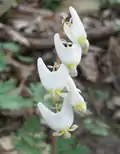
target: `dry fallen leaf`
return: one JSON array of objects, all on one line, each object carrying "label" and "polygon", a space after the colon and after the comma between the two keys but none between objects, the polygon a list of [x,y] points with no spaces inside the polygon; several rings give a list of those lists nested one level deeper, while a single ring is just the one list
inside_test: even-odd
[{"label": "dry fallen leaf", "polygon": [[96,82],[96,81],[98,77],[99,73],[97,65],[95,58],[96,58],[96,53],[89,52],[85,55],[86,56],[82,58],[80,65],[80,67],[85,78],[90,81],[92,82]]},{"label": "dry fallen leaf", "polygon": [[30,46],[30,44],[28,40],[28,39],[23,36],[18,32],[14,30],[13,29],[12,27],[4,25],[5,24],[0,23],[0,28],[4,30],[2,31],[5,31],[8,35],[10,38],[11,39],[15,41],[19,41],[18,42],[27,46]]},{"label": "dry fallen leaf", "polygon": [[34,64],[28,65],[21,64],[21,63],[13,59],[11,53],[8,53],[6,56],[6,60],[7,64],[9,64],[14,67],[16,73],[18,78],[21,80],[26,80],[27,77],[33,73],[31,72],[35,69],[35,65]]}]

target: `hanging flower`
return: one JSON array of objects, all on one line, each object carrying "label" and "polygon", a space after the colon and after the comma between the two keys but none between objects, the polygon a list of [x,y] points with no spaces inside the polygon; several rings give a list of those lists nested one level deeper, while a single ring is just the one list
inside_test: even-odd
[{"label": "hanging flower", "polygon": [[73,7],[69,7],[69,9],[71,17],[69,20],[70,21],[65,21],[65,20],[64,18],[63,24],[63,28],[65,33],[72,42],[77,44],[81,46],[82,50],[83,53],[87,52],[89,47],[89,41],[87,39],[87,35],[84,28],[83,24],[80,19],[76,11]]},{"label": "hanging flower", "polygon": [[82,114],[86,114],[87,110],[86,103],[84,99],[80,94],[79,92],[81,91],[77,89],[75,84],[72,78],[70,77],[69,76],[68,82],[69,92],[71,96],[71,102],[73,107],[74,105],[74,109],[77,111],[78,111]]},{"label": "hanging flower", "polygon": [[59,100],[59,96],[61,95],[62,97],[62,93],[61,92],[65,87],[68,81],[68,77],[69,75],[68,71],[64,65],[65,64],[61,64],[57,71],[53,71],[51,72],[46,66],[41,58],[38,58],[37,63],[38,72],[41,80],[41,82],[45,89],[49,91],[49,94],[47,95],[45,95],[45,99],[51,98],[57,100],[55,101]]},{"label": "hanging flower", "polygon": [[77,76],[77,66],[80,62],[81,58],[81,49],[78,45],[69,43],[60,39],[60,37],[58,33],[57,32],[54,36],[54,42],[56,50],[57,53],[59,57],[63,64],[65,64],[65,65],[67,68],[69,72],[70,76],[74,77]]},{"label": "hanging flower", "polygon": [[56,113],[53,112],[46,107],[46,106],[39,102],[38,104],[38,108],[40,112],[41,115],[45,121],[45,122],[49,127],[55,131],[54,133],[53,131],[53,136],[59,136],[64,135],[64,137],[69,138],[71,137],[70,131],[74,131],[78,126],[77,125],[73,125],[74,116],[72,106],[70,102],[71,102],[71,97],[70,95],[66,95],[68,96],[64,98],[63,104],[61,109],[62,110]]}]

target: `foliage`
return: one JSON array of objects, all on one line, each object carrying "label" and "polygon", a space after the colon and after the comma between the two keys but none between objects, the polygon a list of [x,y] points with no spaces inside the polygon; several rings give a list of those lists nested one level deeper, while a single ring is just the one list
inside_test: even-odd
[{"label": "foliage", "polygon": [[26,106],[32,106],[33,104],[32,100],[30,99],[26,99],[21,96],[15,92],[17,90],[15,84],[16,83],[12,80],[10,80],[3,82],[1,80],[0,85],[0,108],[5,109],[19,109]]},{"label": "foliage", "polygon": [[[45,137],[41,132],[41,125],[39,119],[38,119],[34,116],[29,118],[28,118],[26,122],[24,124],[23,128],[19,129],[17,132],[17,137],[16,135],[13,139],[13,144],[16,151],[17,149],[20,153],[21,154],[38,154],[42,153],[43,150],[47,148],[44,146],[39,146],[37,145],[42,145],[43,141],[45,138]],[[78,153],[82,154],[86,154],[88,153],[88,149],[86,147],[82,146],[79,145],[76,141],[74,137],[73,137],[70,139],[65,139],[61,137],[59,137],[58,139],[57,137],[56,148],[56,154],[62,154],[66,153],[73,154]]]},{"label": "foliage", "polygon": [[78,144],[77,142],[76,144],[76,140],[73,136],[72,138],[68,139],[70,140],[62,138],[57,138],[57,142],[56,153],[59,154],[63,154],[67,153],[72,154],[87,154],[89,152],[87,148]]},{"label": "foliage", "polygon": [[91,134],[96,135],[103,136],[107,136],[108,134],[108,129],[109,129],[108,125],[107,125],[103,122],[97,119],[87,118],[88,119],[84,120],[84,122],[86,130],[88,130]]},{"label": "foliage", "polygon": [[95,90],[91,88],[88,88],[88,92],[89,96],[93,97],[93,98],[102,100],[107,99],[109,95],[109,91],[107,90],[102,90],[104,89],[100,90]]},{"label": "foliage", "polygon": [[120,4],[120,0],[100,0],[101,4],[101,8],[109,8],[110,6]]},{"label": "foliage", "polygon": [[12,53],[13,53],[14,57],[15,57],[20,61],[26,63],[31,63],[35,60],[31,57],[23,56],[20,54],[20,48],[19,44],[11,42],[1,42],[0,45],[0,52],[1,50],[0,55],[0,71],[3,71],[7,66],[7,62],[5,60],[5,52],[3,51],[8,51]]},{"label": "foliage", "polygon": [[4,53],[0,52],[0,72],[4,71],[7,66],[7,64],[5,58]]},{"label": "foliage", "polygon": [[41,85],[43,84],[38,83],[32,84],[34,83],[31,83],[28,89],[28,91],[30,94],[32,98],[35,103],[35,104],[39,102],[39,101],[43,102],[44,100],[44,95],[46,91],[45,90],[43,86]]},{"label": "foliage", "polygon": [[49,9],[54,10],[60,5],[60,0],[43,0],[43,5],[44,7]]},{"label": "foliage", "polygon": [[43,151],[45,147],[43,147],[41,146],[43,142],[44,136],[41,132],[40,134],[40,123],[38,119],[34,116],[29,118],[28,118],[26,122],[24,123],[24,127],[18,130],[17,133],[17,137],[16,135],[13,139],[13,143],[15,150],[19,151],[20,153],[21,154],[40,154],[40,151],[42,154],[42,150]]},{"label": "foliage", "polygon": [[33,101],[35,106],[38,102],[43,102],[47,105],[46,106],[50,107],[53,102],[51,101],[53,100],[49,100],[45,101],[44,99],[44,95],[48,93],[47,92],[42,85],[43,84],[37,83],[35,84],[31,83],[28,89],[29,94],[30,92],[31,98]]},{"label": "foliage", "polygon": [[28,56],[24,57],[26,56],[21,56],[20,54],[16,54],[16,56],[18,59],[19,60],[25,63],[31,63],[35,60],[31,57],[26,57]]}]

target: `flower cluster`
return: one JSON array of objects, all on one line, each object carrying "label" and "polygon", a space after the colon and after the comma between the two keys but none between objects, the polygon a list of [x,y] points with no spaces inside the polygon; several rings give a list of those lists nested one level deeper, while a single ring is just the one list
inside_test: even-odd
[{"label": "flower cluster", "polygon": [[[63,19],[62,23],[63,27],[63,29],[65,33],[71,41],[72,42],[68,42],[65,40],[61,39],[59,34],[57,32],[54,36],[54,42],[56,51],[59,58],[61,62],[62,63],[54,66],[53,67],[53,71],[51,71],[47,68],[42,59],[43,58],[38,58],[37,65],[38,71],[41,81],[41,82],[44,87],[48,92],[44,97],[45,100],[50,99],[52,99],[55,105],[56,112],[54,112],[47,108],[43,103],[39,102],[38,104],[38,108],[42,117],[47,125],[52,129],[54,130],[53,135],[55,136],[59,136],[63,135],[68,138],[71,136],[70,131],[74,131],[78,126],[75,124],[73,124],[74,120],[74,110],[75,110],[83,114],[85,114],[87,111],[86,103],[84,99],[81,95],[81,90],[77,89],[73,79],[71,78],[77,76],[77,67],[81,61],[81,57],[82,53],[87,52],[89,45],[84,27],[77,13],[73,7],[69,7],[70,14],[71,16],[69,20]],[[63,98],[63,102],[61,108],[60,107],[60,98]]]}]

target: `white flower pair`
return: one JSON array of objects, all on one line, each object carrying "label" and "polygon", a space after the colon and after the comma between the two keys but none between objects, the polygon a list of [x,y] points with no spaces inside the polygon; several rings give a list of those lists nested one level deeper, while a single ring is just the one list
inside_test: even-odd
[{"label": "white flower pair", "polygon": [[77,13],[73,7],[70,7],[69,10],[71,15],[71,19],[70,17],[69,21],[66,21],[66,19],[64,19],[63,24],[63,28],[65,33],[72,42],[73,43],[68,42],[64,40],[61,40],[59,34],[55,34],[54,38],[54,42],[56,50],[57,53],[59,57],[62,62],[67,68],[69,70],[70,76],[74,77],[77,76],[77,67],[80,62],[81,58],[81,54],[87,52],[89,47],[89,43],[87,39],[87,35],[85,31],[84,27]]},{"label": "white flower pair", "polygon": [[38,108],[45,122],[49,127],[55,131],[54,133],[53,131],[53,136],[59,136],[64,135],[64,137],[68,138],[72,137],[71,136],[70,132],[75,130],[78,126],[75,124],[73,124],[74,119],[73,106],[80,110],[81,111],[85,113],[86,111],[86,104],[84,100],[81,95],[77,93],[73,93],[73,89],[69,90],[69,91],[67,96],[65,96],[61,110],[60,112],[55,113],[50,110],[44,105],[40,102],[38,104]]},{"label": "white flower pair", "polygon": [[[41,58],[39,58],[37,64],[38,68],[38,72],[41,80],[42,85],[44,86],[49,93],[47,96],[47,98],[52,97],[55,102],[57,97],[57,100],[60,96],[64,97],[64,99],[61,111],[56,113],[53,112],[49,110],[46,106],[41,103],[38,103],[38,108],[46,124],[51,128],[56,131],[52,134],[58,136],[63,135],[68,138],[69,137],[72,135],[68,132],[74,130],[77,128],[77,124],[72,126],[74,118],[73,109],[73,107],[77,110],[84,113],[86,112],[86,104],[83,98],[80,94],[77,88],[76,88],[75,84],[73,80],[69,75],[67,68],[62,64],[60,66],[57,71],[53,71],[51,72],[46,66]],[[67,87],[68,91],[67,95],[60,92]]]}]

